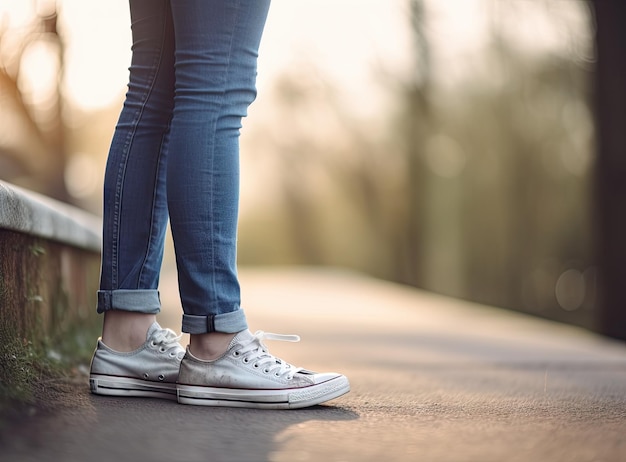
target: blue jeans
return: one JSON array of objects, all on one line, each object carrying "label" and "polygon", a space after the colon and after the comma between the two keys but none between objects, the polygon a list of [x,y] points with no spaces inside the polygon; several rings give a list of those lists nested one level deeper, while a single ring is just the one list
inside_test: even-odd
[{"label": "blue jeans", "polygon": [[111,145],[105,173],[102,266],[97,311],[117,310],[156,313],[160,310],[158,286],[168,215],[173,235],[183,313],[183,332],[195,334],[210,332],[237,332],[247,328],[246,318],[240,306],[240,292],[236,267],[236,245],[239,192],[239,134],[242,119],[256,95],[255,81],[258,49],[271,0],[130,0],[133,42],[129,88]]}]

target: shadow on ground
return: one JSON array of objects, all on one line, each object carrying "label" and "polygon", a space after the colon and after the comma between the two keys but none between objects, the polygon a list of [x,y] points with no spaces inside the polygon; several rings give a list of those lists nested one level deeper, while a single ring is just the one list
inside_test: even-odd
[{"label": "shadow on ground", "polygon": [[2,443],[2,461],[11,461],[108,461],[125,462],[146,460],[159,461],[165,460],[228,462],[273,460],[273,455],[286,432],[292,427],[315,421],[327,424],[358,419],[358,414],[352,410],[330,405],[291,411],[276,411],[186,406],[174,402],[152,399],[103,397],[90,395],[86,384],[73,389],[74,396],[61,396],[69,405],[51,415],[25,420],[6,431]]}]

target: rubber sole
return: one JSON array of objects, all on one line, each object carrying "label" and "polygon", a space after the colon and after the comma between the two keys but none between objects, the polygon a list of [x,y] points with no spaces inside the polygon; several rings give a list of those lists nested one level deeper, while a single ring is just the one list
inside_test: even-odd
[{"label": "rubber sole", "polygon": [[303,388],[268,390],[233,389],[186,385],[179,384],[177,390],[178,402],[182,404],[210,406],[270,409],[294,409],[307,407],[323,403],[343,395],[350,391],[350,386],[348,380],[345,376],[340,376],[322,383]]},{"label": "rubber sole", "polygon": [[122,377],[95,374],[91,374],[89,379],[90,389],[93,394],[112,396],[137,397],[148,397],[175,400],[177,399],[176,383],[152,382],[144,380]]}]

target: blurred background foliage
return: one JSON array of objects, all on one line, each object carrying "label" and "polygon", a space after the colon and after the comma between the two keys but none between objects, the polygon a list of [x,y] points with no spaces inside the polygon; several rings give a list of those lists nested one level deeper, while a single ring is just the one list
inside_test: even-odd
[{"label": "blurred background foliage", "polygon": [[[451,296],[517,310],[590,327],[596,303],[591,218],[591,173],[594,163],[594,118],[590,107],[594,54],[594,21],[589,3],[582,1],[477,0],[470,2],[451,2],[448,15],[458,16],[469,37],[481,37],[470,51],[452,56],[447,50],[463,37],[443,21],[443,5],[435,0],[396,0],[384,3],[400,20],[391,26],[399,35],[385,36],[401,65],[390,65],[384,50],[374,46],[365,72],[324,61],[324,47],[311,54],[297,49],[292,60],[264,81],[242,136],[242,193],[239,259],[242,265],[292,264],[343,267]],[[100,214],[100,191],[107,150],[125,89],[120,84],[116,99],[96,108],[78,105],[68,93],[67,44],[82,38],[70,32],[63,8],[72,0],[31,0],[25,18],[16,26],[10,21],[11,1],[0,17],[0,179],[70,202]],[[271,14],[283,21],[308,21],[311,8],[321,9],[320,17],[332,17],[338,3],[290,0],[308,8],[297,13],[275,0]],[[382,37],[374,34],[366,40],[368,27],[378,19],[371,16],[358,37],[365,49]],[[265,39],[260,56],[278,53],[277,40]],[[350,25],[342,24],[334,39],[339,43],[351,34]],[[350,82],[337,82],[337,74],[350,75]],[[320,26],[316,32],[325,37],[333,31]],[[174,265],[170,253],[164,265]],[[120,27],[129,28],[125,15]]]}]

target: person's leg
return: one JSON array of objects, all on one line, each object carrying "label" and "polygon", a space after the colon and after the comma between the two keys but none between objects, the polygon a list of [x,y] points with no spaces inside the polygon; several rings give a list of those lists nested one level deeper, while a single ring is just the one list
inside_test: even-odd
[{"label": "person's leg", "polygon": [[174,114],[171,126],[167,175],[168,203],[178,271],[181,300],[184,312],[182,330],[191,334],[191,348],[201,354],[201,346],[205,345],[210,350],[212,345],[225,350],[234,334],[247,328],[245,316],[240,306],[240,291],[236,268],[236,248],[239,190],[239,134],[242,120],[256,95],[255,81],[258,49],[269,5],[269,0],[172,0],[172,13],[174,24],[176,48],[176,92]]},{"label": "person's leg", "polygon": [[165,173],[167,136],[173,108],[174,88],[174,41],[169,0],[130,0],[133,40],[133,56],[131,65],[129,89],[110,148],[105,179],[101,283],[98,295],[98,312],[104,312],[103,336],[97,343],[90,367],[90,389],[95,394],[123,396],[143,396],[176,399],[176,382],[184,350],[177,341],[181,338],[170,330],[161,328],[155,320],[160,304],[157,290],[167,218],[165,190]]},{"label": "person's leg", "polygon": [[171,0],[176,44],[176,93],[174,114],[171,125],[167,179],[168,201],[178,269],[180,292],[184,311],[182,331],[190,333],[190,345],[181,363],[177,387],[178,401],[185,404],[271,408],[296,408],[314,405],[337,397],[349,391],[348,378],[336,373],[316,373],[295,367],[271,355],[263,343],[263,339],[294,340],[298,338],[248,332],[244,314],[241,308],[236,268],[236,241],[239,181],[239,151],[238,140],[241,120],[256,95],[255,86],[257,53],[270,0]]},{"label": "person's leg", "polygon": [[133,41],[133,52],[128,93],[115,132],[108,157],[104,188],[104,215],[101,280],[98,295],[98,311],[105,313],[102,338],[105,344],[119,351],[132,351],[145,341],[147,329],[151,326],[160,307],[157,289],[167,220],[165,185],[166,150],[162,148],[165,142],[173,108],[174,76],[174,39],[169,0],[130,0]]}]

